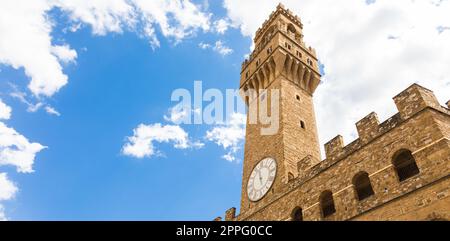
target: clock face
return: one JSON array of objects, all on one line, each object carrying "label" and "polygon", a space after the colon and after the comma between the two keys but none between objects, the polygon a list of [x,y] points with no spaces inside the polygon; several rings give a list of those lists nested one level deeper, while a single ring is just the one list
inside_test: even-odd
[{"label": "clock face", "polygon": [[274,182],[276,174],[277,167],[276,162],[273,158],[266,158],[259,162],[252,172],[247,185],[247,191],[248,197],[251,201],[256,202],[262,199],[267,193],[272,186]]}]

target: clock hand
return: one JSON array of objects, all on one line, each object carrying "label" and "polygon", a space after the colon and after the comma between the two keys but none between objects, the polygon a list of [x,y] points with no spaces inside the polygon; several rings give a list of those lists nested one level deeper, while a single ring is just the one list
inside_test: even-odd
[{"label": "clock hand", "polygon": [[258,178],[257,178],[259,181],[259,186],[262,185],[262,181],[261,176],[259,170],[257,173]]}]

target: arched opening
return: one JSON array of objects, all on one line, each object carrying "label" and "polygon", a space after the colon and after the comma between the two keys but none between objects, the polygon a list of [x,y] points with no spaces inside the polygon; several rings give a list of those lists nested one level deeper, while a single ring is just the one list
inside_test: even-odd
[{"label": "arched opening", "polygon": [[369,176],[367,172],[359,172],[353,179],[353,183],[357,197],[358,200],[361,201],[373,195],[374,195],[374,193],[370,180]]},{"label": "arched opening", "polygon": [[320,205],[323,219],[330,216],[336,212],[333,196],[332,192],[330,191],[325,191],[321,194],[320,199]]},{"label": "arched opening", "polygon": [[394,155],[393,162],[394,167],[400,182],[404,181],[414,176],[419,174],[420,172],[416,162],[410,150],[400,150]]},{"label": "arched opening", "polygon": [[306,129],[306,126],[304,121],[302,121],[301,120],[300,125],[302,129]]},{"label": "arched opening", "polygon": [[288,32],[295,34],[296,32],[296,30],[293,24],[289,24],[287,28]]},{"label": "arched opening", "polygon": [[292,222],[293,221],[303,221],[303,213],[302,208],[298,207],[296,207],[293,211],[291,215]]}]

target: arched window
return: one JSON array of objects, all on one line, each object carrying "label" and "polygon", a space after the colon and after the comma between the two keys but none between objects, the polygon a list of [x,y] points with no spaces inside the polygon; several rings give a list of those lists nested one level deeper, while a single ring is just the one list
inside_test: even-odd
[{"label": "arched window", "polygon": [[294,33],[295,35],[296,31],[296,30],[293,24],[289,24],[287,28],[288,32]]},{"label": "arched window", "polygon": [[291,215],[292,222],[293,221],[303,221],[303,213],[302,208],[298,207],[296,207],[293,211]]},{"label": "arched window", "polygon": [[333,196],[332,192],[330,191],[325,191],[321,194],[320,199],[320,205],[323,219],[324,218],[330,216],[336,212]]},{"label": "arched window", "polygon": [[373,195],[374,195],[374,193],[369,177],[368,173],[364,172],[363,172],[356,174],[353,179],[353,183],[356,193],[358,200],[361,201]]},{"label": "arched window", "polygon": [[413,156],[412,155],[411,151],[407,150],[400,150],[394,155],[393,162],[394,167],[400,182],[404,181],[420,173],[419,169]]}]

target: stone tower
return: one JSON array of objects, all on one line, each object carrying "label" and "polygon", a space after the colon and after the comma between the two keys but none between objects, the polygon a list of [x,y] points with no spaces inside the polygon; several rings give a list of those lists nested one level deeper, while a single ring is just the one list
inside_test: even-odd
[{"label": "stone tower", "polygon": [[[290,180],[296,178],[301,172],[318,163],[321,159],[313,102],[313,95],[320,82],[320,75],[315,50],[305,45],[302,32],[303,26],[298,16],[294,15],[280,4],[270,17],[257,32],[254,40],[255,48],[249,59],[244,62],[242,66],[240,85],[240,91],[259,90],[257,94],[245,97],[246,105],[256,104],[261,112],[261,106],[260,102],[267,98],[269,109],[273,101],[271,92],[276,89],[279,94],[279,100],[276,104],[275,108],[279,115],[279,127],[277,132],[269,135],[261,133],[261,128],[265,127],[260,121],[251,124],[248,119],[247,124],[242,191],[241,212],[256,208],[267,203],[277,197],[277,191]],[[277,171],[273,183],[264,190],[263,197],[257,201],[252,201],[248,197],[248,184],[252,171],[263,158],[273,158],[277,166]]]}]

